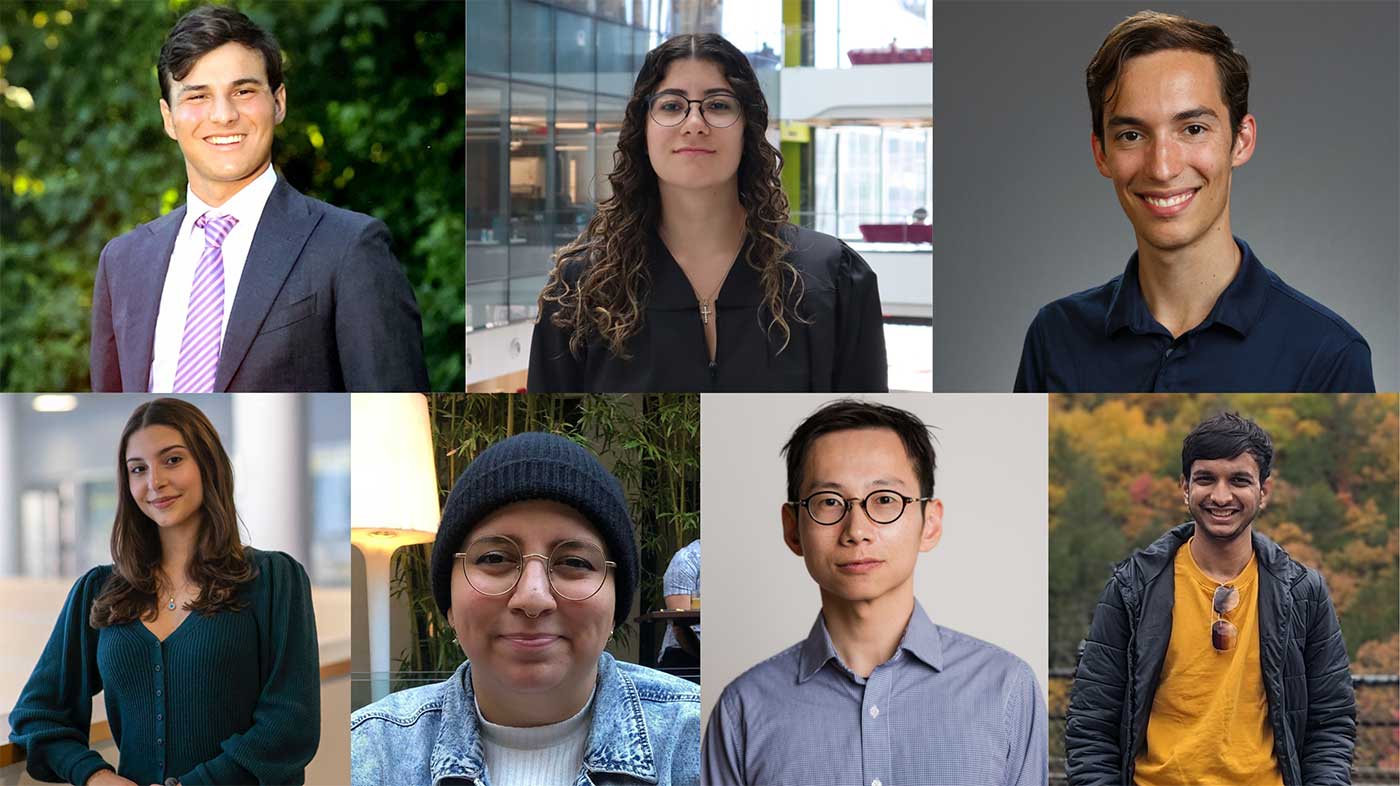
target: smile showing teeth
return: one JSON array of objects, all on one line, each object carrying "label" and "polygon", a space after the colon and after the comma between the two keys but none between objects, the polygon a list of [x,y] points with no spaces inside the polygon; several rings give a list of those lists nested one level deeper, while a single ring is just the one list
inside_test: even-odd
[{"label": "smile showing teeth", "polygon": [[1163,198],[1144,195],[1143,199],[1153,206],[1163,208],[1175,206],[1184,203],[1194,195],[1195,191],[1189,191],[1168,197]]},{"label": "smile showing teeth", "polygon": [[213,136],[205,138],[211,143],[217,145],[234,144],[240,142],[244,139],[245,135],[232,135],[230,136]]}]

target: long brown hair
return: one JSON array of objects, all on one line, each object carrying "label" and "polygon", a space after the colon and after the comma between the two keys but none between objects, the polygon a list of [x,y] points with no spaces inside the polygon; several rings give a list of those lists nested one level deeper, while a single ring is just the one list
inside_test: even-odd
[{"label": "long brown hair", "polygon": [[[747,57],[718,33],[675,35],[648,53],[638,75],[624,115],[610,176],[613,194],[603,201],[579,237],[559,250],[548,281],[539,298],[541,313],[551,301],[559,306],[551,321],[555,326],[571,330],[569,347],[577,356],[590,336],[600,337],[615,356],[626,358],[626,341],[640,330],[649,279],[646,264],[650,237],[660,222],[660,200],[657,177],[648,158],[646,144],[647,101],[674,60],[701,59],[718,65],[744,109],[744,144],[737,175],[739,200],[746,213],[747,242],[742,260],[759,273],[771,329],[777,327],[786,348],[791,332],[789,321],[806,321],[795,311],[803,293],[799,273],[785,257],[791,246],[781,236],[789,218],[789,204],[781,183],[782,154],[767,142],[768,106]],[[572,263],[584,263],[574,283],[564,273]]]},{"label": "long brown hair", "polygon": [[188,608],[204,615],[243,608],[244,603],[234,599],[239,586],[253,579],[257,573],[246,556],[239,537],[231,463],[211,422],[198,407],[177,399],[159,398],[138,406],[123,428],[117,458],[117,508],[111,536],[111,551],[115,569],[91,608],[90,625],[96,629],[141,619],[154,619],[157,613],[157,571],[161,565],[162,551],[157,525],[141,511],[130,491],[126,465],[127,444],[133,432],[155,425],[164,425],[177,430],[200,472],[203,496],[200,528],[188,575],[202,590]]}]

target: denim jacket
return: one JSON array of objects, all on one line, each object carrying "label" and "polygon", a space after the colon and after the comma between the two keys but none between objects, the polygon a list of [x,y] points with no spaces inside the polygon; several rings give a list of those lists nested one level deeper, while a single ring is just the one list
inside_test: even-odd
[{"label": "denim jacket", "polygon": [[[696,786],[699,781],[699,688],[692,683],[639,665],[617,661],[605,652],[599,659],[592,720],[584,758],[574,786],[635,786],[640,783],[662,786]],[[447,681],[396,693],[354,712],[351,718],[352,780],[353,786],[469,784],[473,786],[489,786],[470,678],[470,662],[465,662]]]}]

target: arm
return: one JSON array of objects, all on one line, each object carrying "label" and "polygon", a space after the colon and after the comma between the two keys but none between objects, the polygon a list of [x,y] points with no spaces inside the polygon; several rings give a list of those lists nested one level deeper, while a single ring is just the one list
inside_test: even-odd
[{"label": "arm", "polygon": [[1005,781],[1008,786],[1044,786],[1048,781],[1048,755],[1047,712],[1040,688],[1029,665],[1020,662],[1016,681],[1007,697],[1005,722],[1010,743]]},{"label": "arm", "polygon": [[108,575],[106,570],[97,567],[81,577],[70,592],[51,635],[9,718],[12,742],[25,748],[28,773],[41,780],[83,784],[100,771],[113,769],[89,744],[92,697],[103,688],[96,660],[98,632],[88,625],[88,614]]},{"label": "arm", "polygon": [[1028,328],[1014,385],[1013,392],[1046,392],[1045,372],[1043,359],[1044,349],[1044,341],[1040,328],[1041,315],[1039,313]]},{"label": "arm", "polygon": [[842,258],[837,278],[836,309],[836,328],[835,383],[832,390],[839,392],[888,392],[888,365],[883,328],[883,316],[876,274],[858,254],[842,243]]},{"label": "arm", "polygon": [[308,577],[301,566],[285,554],[272,553],[260,568],[263,574],[256,581],[266,582],[265,591],[252,599],[262,634],[257,645],[262,681],[250,728],[221,742],[222,754],[177,777],[182,786],[197,786],[201,784],[282,784],[302,781],[305,766],[317,752],[321,722],[318,645]]},{"label": "arm", "polygon": [[[663,590],[667,609],[691,609],[691,599],[696,593],[699,583],[699,565],[696,559],[691,559],[688,552],[693,551],[688,547],[676,553],[672,558],[663,576]],[[671,627],[675,634],[677,642],[684,651],[692,655],[699,656],[699,642],[689,625],[672,622]]]},{"label": "arm", "polygon": [[1356,707],[1346,647],[1335,611],[1325,584],[1319,576],[1311,598],[1306,601],[1311,610],[1303,653],[1307,682],[1308,701],[1306,726],[1299,752],[1303,782],[1310,785],[1349,784],[1356,734]]},{"label": "arm", "polygon": [[1110,578],[1096,606],[1089,633],[1075,673],[1065,731],[1066,767],[1071,786],[1107,786],[1120,783],[1120,765],[1122,754],[1119,727],[1127,680],[1127,650],[1129,639],[1129,620],[1114,578]]},{"label": "arm", "polygon": [[122,388],[118,353],[112,321],[110,287],[107,278],[107,256],[111,246],[110,242],[101,252],[98,269],[95,278],[91,316],[90,339],[90,376],[92,388],[95,392],[120,392]]},{"label": "arm", "polygon": [[569,347],[569,335],[567,331],[552,324],[552,317],[557,311],[557,304],[545,301],[533,329],[528,369],[527,390],[531,393],[556,392],[586,392],[587,388],[584,379],[585,359],[573,355]]},{"label": "arm", "polygon": [[1348,343],[1337,356],[1326,377],[1315,386],[1304,387],[1300,392],[1348,392],[1375,393],[1375,387],[1369,346],[1364,340],[1359,338]]},{"label": "arm", "polygon": [[429,385],[424,359],[421,319],[412,288],[391,250],[388,228],[381,222],[372,219],[349,245],[335,272],[335,333],[340,365],[347,391],[428,391]]},{"label": "arm", "polygon": [[742,736],[743,720],[734,716],[741,714],[733,705],[732,695],[727,689],[712,709],[701,749],[701,773],[700,782],[705,786],[741,786],[747,783],[744,773],[744,741]]}]

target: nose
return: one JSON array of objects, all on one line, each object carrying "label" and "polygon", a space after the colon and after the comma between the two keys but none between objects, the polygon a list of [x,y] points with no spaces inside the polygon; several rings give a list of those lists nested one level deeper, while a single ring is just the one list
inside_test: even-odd
[{"label": "nose", "polygon": [[163,472],[158,465],[149,467],[146,474],[146,478],[149,489],[153,492],[160,490],[166,483]]},{"label": "nose", "polygon": [[1213,504],[1220,505],[1228,504],[1233,499],[1227,482],[1222,481],[1212,485],[1210,489],[1209,499]]},{"label": "nose", "polygon": [[699,133],[708,134],[710,129],[702,114],[700,104],[689,104],[689,112],[682,124],[682,129],[683,133]]},{"label": "nose", "polygon": [[513,611],[517,610],[532,618],[552,610],[557,606],[549,583],[548,568],[545,558],[533,555],[525,558],[522,573],[511,595],[509,606]]},{"label": "nose", "polygon": [[871,540],[876,525],[870,520],[862,505],[858,502],[853,502],[843,522],[842,542],[850,544],[861,542],[867,542]]},{"label": "nose", "polygon": [[239,116],[237,107],[230,96],[220,93],[216,93],[213,98],[213,104],[209,118],[213,123],[228,124],[235,122]]},{"label": "nose", "polygon": [[1152,178],[1160,182],[1170,182],[1178,175],[1181,169],[1182,158],[1179,145],[1170,139],[1158,137],[1152,144],[1149,165],[1149,173]]}]

